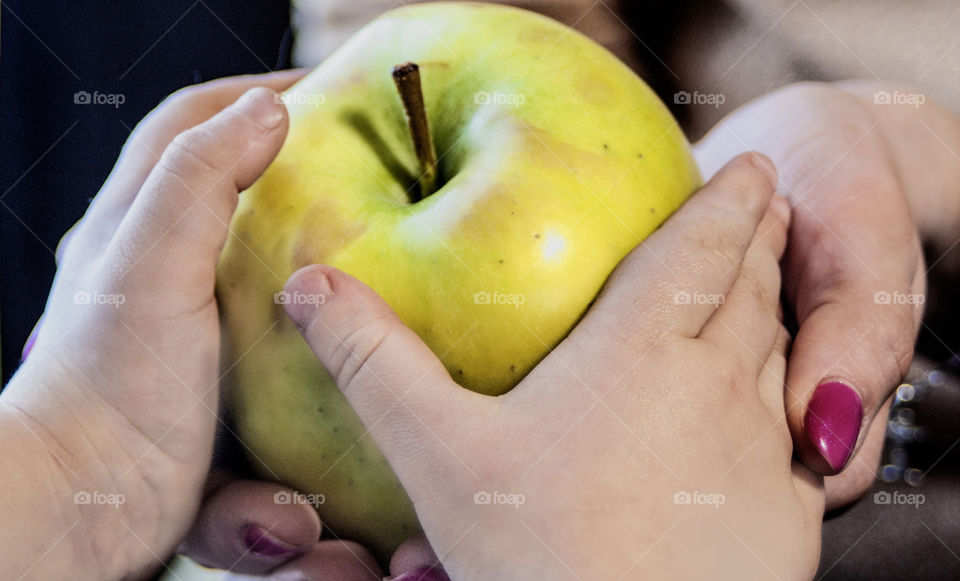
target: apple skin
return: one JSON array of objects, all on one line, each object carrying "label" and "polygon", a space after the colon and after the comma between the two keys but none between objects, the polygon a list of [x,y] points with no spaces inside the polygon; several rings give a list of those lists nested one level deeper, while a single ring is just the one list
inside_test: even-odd
[{"label": "apple skin", "polygon": [[[295,270],[313,263],[331,264],[369,284],[439,356],[455,381],[478,392],[497,396],[509,390],[567,335],[587,309],[618,262],[672,213],[702,183],[687,141],[664,104],[633,72],[595,42],[545,17],[517,9],[487,4],[415,4],[383,14],[286,94],[290,118],[290,132],[277,159],[241,198],[218,269],[217,289],[224,333],[224,365],[229,368],[227,402],[236,430],[259,474],[326,497],[318,510],[328,531],[364,543],[383,559],[419,527],[413,507],[392,470],[336,386],[273,298]],[[390,69],[405,60],[419,64],[428,117],[439,161],[440,188],[415,204],[417,161]]]}]

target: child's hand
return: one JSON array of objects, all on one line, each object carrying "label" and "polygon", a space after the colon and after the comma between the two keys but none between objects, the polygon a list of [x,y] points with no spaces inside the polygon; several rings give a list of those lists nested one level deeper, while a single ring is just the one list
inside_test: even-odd
[{"label": "child's hand", "polygon": [[[0,544],[20,550],[0,560],[0,578],[39,578],[110,579],[158,568],[188,530],[197,510],[209,466],[217,417],[219,366],[219,325],[214,293],[214,273],[239,192],[257,178],[277,153],[287,132],[286,111],[273,96],[303,75],[294,71],[261,76],[226,79],[183,90],[169,99],[138,126],[125,147],[115,169],[85,215],[58,247],[58,271],[38,337],[26,361],[0,399],[0,427],[6,450],[0,471],[20,477],[4,481],[3,513],[9,522],[35,522],[30,528],[7,527]],[[275,527],[272,533],[301,541],[296,550],[306,556],[314,550],[320,525],[312,511]],[[238,558],[223,564],[264,571],[288,559],[243,547],[244,532],[239,525],[234,532]],[[230,516],[270,528],[279,508],[237,504]],[[363,549],[343,554],[353,565],[365,565]],[[368,579],[380,574],[362,568]]]},{"label": "child's hand", "polygon": [[789,209],[782,198],[772,198],[775,174],[767,158],[751,153],[736,158],[619,266],[594,306],[572,333],[510,393],[494,399],[459,388],[429,348],[366,285],[325,265],[308,267],[291,276],[286,291],[326,295],[321,305],[287,305],[288,312],[366,424],[410,493],[432,545],[454,579],[541,579],[704,578],[735,574],[749,579],[810,577],[816,569],[823,498],[820,478],[792,459],[792,445],[783,410],[786,334],[779,320],[780,258],[785,247]]}]

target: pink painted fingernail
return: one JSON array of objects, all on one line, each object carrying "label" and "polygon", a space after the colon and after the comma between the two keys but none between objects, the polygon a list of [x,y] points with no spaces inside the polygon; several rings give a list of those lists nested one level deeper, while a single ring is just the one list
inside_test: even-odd
[{"label": "pink painted fingernail", "polygon": [[845,466],[851,455],[857,442],[863,415],[862,400],[856,391],[845,383],[835,381],[820,384],[808,404],[805,420],[805,428],[809,439],[818,450],[821,455],[836,472]]},{"label": "pink painted fingernail", "polygon": [[243,538],[245,545],[252,554],[263,557],[269,557],[273,558],[290,556],[299,552],[297,547],[284,542],[272,535],[263,528],[256,524],[247,526],[244,531]]},{"label": "pink painted fingernail", "polygon": [[417,568],[399,575],[385,578],[385,581],[450,581],[450,579],[440,565],[434,566],[421,566]]}]

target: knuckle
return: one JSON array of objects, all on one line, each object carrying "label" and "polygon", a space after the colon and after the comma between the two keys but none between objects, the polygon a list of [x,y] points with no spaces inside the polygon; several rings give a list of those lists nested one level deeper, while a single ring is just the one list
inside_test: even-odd
[{"label": "knuckle", "polygon": [[749,352],[745,354],[742,348],[738,349],[732,344],[740,345],[737,340],[733,339],[730,344],[717,350],[712,369],[714,370],[717,388],[722,396],[728,396],[739,398],[745,391],[745,386],[750,385],[749,376],[749,369],[746,358],[752,356]]},{"label": "knuckle", "polygon": [[881,324],[883,344],[894,359],[887,376],[898,382],[907,372],[912,359],[915,336],[915,328],[912,307],[906,306],[895,309],[891,319]]},{"label": "knuckle", "polygon": [[382,314],[364,322],[359,326],[349,331],[336,346],[331,357],[334,367],[332,371],[339,386],[346,393],[367,374],[374,373],[370,364],[375,355],[390,333],[394,323],[392,314]]},{"label": "knuckle", "polygon": [[695,252],[694,263],[706,260],[709,266],[719,266],[729,268],[738,267],[743,259],[743,250],[741,246],[741,238],[729,222],[716,218],[702,221],[689,230],[687,240],[689,247]]},{"label": "knuckle", "polygon": [[747,290],[749,298],[765,312],[776,312],[779,302],[779,294],[781,281],[778,264],[772,256],[759,257],[756,269],[744,270],[741,275]]},{"label": "knuckle", "polygon": [[776,301],[774,297],[776,296],[776,285],[772,285],[764,282],[759,278],[750,274],[744,274],[748,295],[752,303],[758,307],[763,313],[772,313],[776,311]]},{"label": "knuckle", "polygon": [[201,125],[190,129],[179,134],[173,139],[161,158],[160,165],[164,170],[181,177],[188,175],[205,174],[210,174],[218,176],[223,172],[221,160],[214,154],[215,149],[210,145],[215,141]]}]

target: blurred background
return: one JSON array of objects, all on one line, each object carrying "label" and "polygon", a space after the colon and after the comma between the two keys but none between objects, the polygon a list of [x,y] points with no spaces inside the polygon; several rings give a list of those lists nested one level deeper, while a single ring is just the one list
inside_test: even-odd
[{"label": "blurred background", "polygon": [[[118,2],[15,0],[0,3],[0,311],[3,383],[16,371],[23,346],[40,315],[55,272],[54,251],[61,236],[77,221],[106,178],[132,128],[162,99],[180,87],[221,77],[319,63],[371,17],[401,3],[376,0],[281,1],[277,0],[168,0],[164,2]],[[606,0],[522,1],[513,3],[542,12],[594,37],[639,72],[669,105],[693,141],[721,117],[752,98],[794,81],[878,78],[907,82],[957,113],[960,102],[960,5],[948,1],[752,0],[654,2]],[[960,249],[930,256],[930,292],[918,349],[918,359],[891,412],[886,452],[874,490],[859,502],[826,521],[820,579],[960,579],[960,413],[958,295]],[[723,96],[707,106],[685,103],[681,92]]]}]

